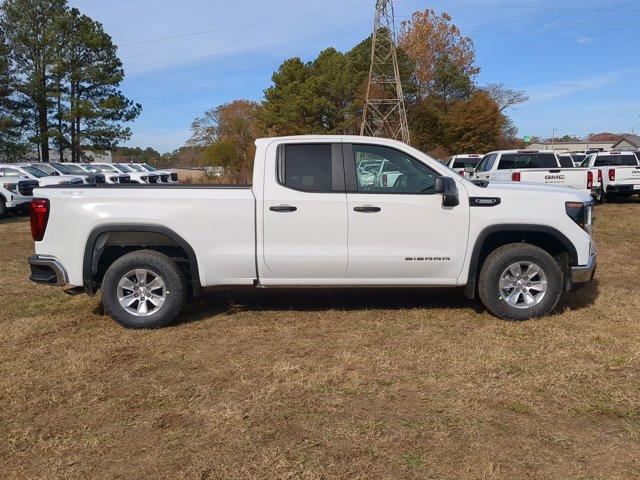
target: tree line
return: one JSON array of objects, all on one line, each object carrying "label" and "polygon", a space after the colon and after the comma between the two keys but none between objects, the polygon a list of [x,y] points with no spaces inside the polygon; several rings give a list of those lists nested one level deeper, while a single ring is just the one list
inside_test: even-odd
[{"label": "tree line", "polygon": [[141,113],[141,105],[126,98],[119,88],[124,78],[124,70],[115,45],[100,23],[81,13],[78,9],[69,7],[66,0],[5,0],[0,9],[0,156],[9,159],[19,158],[30,150],[37,150],[40,161],[48,162],[51,143],[61,159],[70,151],[72,161],[80,161],[83,148],[111,149],[119,142],[130,138],[132,132],[122,124],[133,120]]},{"label": "tree line", "polygon": [[[371,56],[371,36],[343,54],[334,48],[327,48],[311,61],[305,62],[296,57],[285,60],[272,77],[272,85],[265,89],[263,101],[237,100],[213,108],[193,121],[191,138],[186,145],[172,154],[191,159],[196,158],[203,164],[221,166],[241,177],[248,175],[253,157],[253,141],[258,136],[313,134],[359,134]],[[428,9],[414,13],[410,20],[402,23],[398,43],[398,57],[413,146],[440,159],[454,153],[481,153],[495,149],[521,145],[515,126],[506,113],[509,108],[528,101],[525,92],[511,89],[500,83],[481,87],[476,84],[480,68],[477,64],[472,40],[462,35],[446,13],[438,14]]]}]

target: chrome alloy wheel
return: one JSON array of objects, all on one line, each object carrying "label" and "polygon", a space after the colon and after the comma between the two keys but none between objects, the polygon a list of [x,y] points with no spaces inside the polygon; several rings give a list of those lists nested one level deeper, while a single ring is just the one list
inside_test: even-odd
[{"label": "chrome alloy wheel", "polygon": [[499,281],[499,290],[502,300],[511,306],[520,309],[529,309],[534,307],[542,301],[547,291],[548,284],[546,275],[542,268],[532,262],[526,261],[511,264],[502,274]]},{"label": "chrome alloy wheel", "polygon": [[120,304],[126,312],[139,317],[148,317],[158,312],[162,307],[166,299],[167,293],[165,283],[161,277],[154,272],[147,269],[135,269],[127,273],[119,280],[117,288],[117,297]]}]

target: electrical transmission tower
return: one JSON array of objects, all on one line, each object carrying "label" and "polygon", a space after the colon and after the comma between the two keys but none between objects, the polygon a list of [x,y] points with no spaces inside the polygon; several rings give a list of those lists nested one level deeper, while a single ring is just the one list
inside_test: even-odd
[{"label": "electrical transmission tower", "polygon": [[373,34],[372,39],[371,64],[361,128],[361,135],[397,139],[409,144],[410,138],[407,118],[397,58],[395,35],[394,13],[392,0],[377,0]]}]

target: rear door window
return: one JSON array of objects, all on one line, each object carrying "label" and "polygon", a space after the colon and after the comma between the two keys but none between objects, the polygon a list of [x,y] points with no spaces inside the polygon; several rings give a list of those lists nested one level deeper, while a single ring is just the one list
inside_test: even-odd
[{"label": "rear door window", "polygon": [[573,168],[574,166],[573,160],[571,156],[569,155],[561,155],[557,157],[559,158],[558,159],[562,168]]},{"label": "rear door window", "polygon": [[311,192],[332,192],[332,144],[301,144],[299,145],[285,145],[283,172],[279,172],[280,181],[290,188]]},{"label": "rear door window", "polygon": [[558,168],[558,163],[555,154],[551,153],[517,153],[515,154],[502,154],[498,168],[501,170],[522,169],[547,168]]}]

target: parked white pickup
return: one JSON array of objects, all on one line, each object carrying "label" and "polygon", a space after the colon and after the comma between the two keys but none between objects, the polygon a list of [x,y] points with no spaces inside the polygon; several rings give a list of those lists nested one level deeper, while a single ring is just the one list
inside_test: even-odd
[{"label": "parked white pickup", "polygon": [[556,155],[553,151],[537,150],[506,150],[492,152],[486,155],[476,169],[473,178],[477,180],[525,182],[570,187],[591,195],[596,199],[600,194],[600,186],[597,182],[597,170],[586,168],[562,168]]},{"label": "parked white pickup", "polygon": [[[100,287],[106,311],[123,326],[135,328],[166,326],[177,316],[188,294],[197,295],[202,287],[225,285],[276,287],[425,286],[462,287],[470,298],[478,294],[487,309],[500,318],[521,320],[550,313],[564,292],[593,279],[597,253],[592,237],[592,199],[576,189],[544,185],[517,185],[513,183],[476,184],[456,174],[445,165],[400,142],[380,138],[337,136],[305,136],[257,140],[252,186],[157,185],[104,185],[38,189],[32,205],[32,228],[37,254],[29,259],[32,281],[74,287],[72,293],[83,291],[93,295]],[[394,182],[372,182],[361,167],[379,161],[388,162],[397,176]]]},{"label": "parked white pickup", "polygon": [[7,212],[18,211],[27,211],[32,198],[32,191],[38,186],[38,182],[22,176],[5,176],[3,167],[0,165],[0,217],[4,216]]},{"label": "parked white pickup", "polygon": [[635,194],[640,194],[640,162],[636,153],[631,151],[613,151],[609,152],[601,152],[590,154],[583,162],[584,167],[597,170],[603,185],[603,191],[609,199],[616,197],[629,197]]},{"label": "parked white pickup", "polygon": [[475,169],[482,159],[484,155],[478,154],[459,154],[453,156],[449,158],[447,165],[452,169],[458,172],[459,175],[469,178],[473,177]]}]

